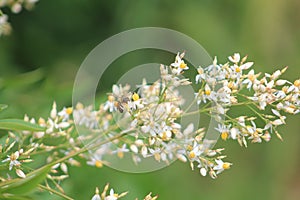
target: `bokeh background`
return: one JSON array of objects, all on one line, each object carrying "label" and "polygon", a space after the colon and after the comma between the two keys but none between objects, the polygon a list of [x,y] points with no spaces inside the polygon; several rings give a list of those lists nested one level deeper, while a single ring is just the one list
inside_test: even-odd
[{"label": "bokeh background", "polygon": [[[226,0],[214,0],[184,1],[174,0],[106,1],[92,0],[88,1],[74,0],[59,1],[55,0],[41,0],[32,12],[24,11],[16,16],[6,9],[13,27],[13,32],[9,37],[0,37],[0,103],[9,104],[9,108],[0,114],[1,118],[7,117],[20,118],[26,113],[35,117],[46,117],[54,99],[60,107],[71,104],[73,81],[82,61],[95,46],[112,35],[132,28],[150,26],[170,28],[184,33],[198,41],[213,56],[217,56],[221,62],[226,60],[227,56],[235,52],[249,55],[249,59],[255,61],[255,70],[265,72],[270,72],[288,65],[289,69],[284,77],[293,80],[300,76],[300,0],[254,0],[248,1]],[[251,144],[247,149],[239,147],[236,142],[220,141],[217,145],[226,147],[226,153],[234,164],[231,170],[225,172],[216,180],[201,176],[198,171],[192,172],[187,164],[176,162],[169,167],[162,170],[145,174],[129,174],[116,171],[107,167],[99,169],[84,165],[80,168],[70,168],[71,178],[63,183],[66,192],[76,199],[91,199],[95,186],[103,187],[108,181],[119,191],[131,191],[125,199],[140,198],[151,191],[159,195],[161,200],[204,199],[269,199],[276,200],[286,199],[291,200],[300,198],[300,176],[299,172],[300,160],[300,116],[289,116],[288,125],[281,129],[284,139],[284,143],[274,137],[269,144]],[[173,58],[163,52],[148,50],[114,64],[120,66],[107,72],[108,78],[102,82],[102,90],[108,89],[111,85],[128,67],[153,61],[168,63]],[[39,197],[45,199],[60,199],[55,196],[40,193]]]}]

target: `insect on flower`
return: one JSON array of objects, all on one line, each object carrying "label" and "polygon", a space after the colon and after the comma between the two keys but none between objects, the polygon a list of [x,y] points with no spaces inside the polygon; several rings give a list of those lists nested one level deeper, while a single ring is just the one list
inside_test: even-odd
[{"label": "insect on flower", "polygon": [[123,96],[119,97],[117,101],[116,100],[114,104],[117,109],[120,113],[123,113],[126,105],[127,105],[130,100],[131,99],[127,96]]}]

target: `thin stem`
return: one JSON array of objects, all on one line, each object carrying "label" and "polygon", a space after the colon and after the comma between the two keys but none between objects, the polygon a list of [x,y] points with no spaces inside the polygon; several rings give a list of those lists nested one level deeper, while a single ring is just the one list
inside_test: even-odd
[{"label": "thin stem", "polygon": [[93,149],[102,145],[110,142],[122,137],[128,133],[126,132],[121,134],[120,134],[113,137],[109,138],[106,140],[92,146],[88,147],[84,147],[78,151],[75,152],[65,156],[51,163],[51,165],[54,165],[64,161],[75,156],[85,152]]},{"label": "thin stem", "polygon": [[49,187],[44,186],[40,184],[38,185],[40,189],[46,190],[54,194],[56,194],[56,195],[68,200],[74,200],[74,199],[70,197],[55,190]]},{"label": "thin stem", "polygon": [[185,110],[184,113],[188,113],[186,112],[189,111],[195,102],[197,101],[195,97],[193,100]]},{"label": "thin stem", "polygon": [[201,113],[208,111],[212,110],[211,109],[211,106],[210,108],[202,109],[197,110],[192,112],[182,114],[182,117],[188,116]]},{"label": "thin stem", "polygon": [[251,106],[247,105],[246,106],[250,109],[256,114],[266,123],[268,122],[262,115],[253,108]]}]

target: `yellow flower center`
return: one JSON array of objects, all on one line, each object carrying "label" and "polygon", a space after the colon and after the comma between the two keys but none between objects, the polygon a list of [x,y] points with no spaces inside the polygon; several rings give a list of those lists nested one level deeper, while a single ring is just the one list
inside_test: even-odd
[{"label": "yellow flower center", "polygon": [[179,67],[182,69],[185,69],[187,66],[188,65],[183,62],[181,62]]},{"label": "yellow flower center", "polygon": [[17,156],[13,153],[12,155],[11,153],[10,160],[13,161],[17,159]]},{"label": "yellow flower center", "polygon": [[102,168],[103,166],[103,165],[102,161],[98,160],[95,161],[95,166],[98,168]]},{"label": "yellow flower center", "polygon": [[73,111],[73,109],[74,108],[70,107],[66,109],[66,113],[69,115],[71,115]]},{"label": "yellow flower center", "polygon": [[211,90],[205,90],[205,93],[208,97],[211,93]]},{"label": "yellow flower center", "polygon": [[132,96],[132,99],[135,101],[139,100],[139,95],[136,93],[135,92]]},{"label": "yellow flower center", "polygon": [[124,157],[124,153],[122,151],[118,151],[117,155],[119,158],[123,158]]},{"label": "yellow flower center", "polygon": [[231,164],[227,162],[226,162],[224,163],[223,163],[222,167],[224,168],[222,169],[226,169],[225,170],[230,168]]},{"label": "yellow flower center", "polygon": [[227,139],[229,135],[229,133],[225,131],[221,133],[221,137],[223,140],[227,140]]},{"label": "yellow flower center", "polygon": [[108,97],[108,101],[113,102],[115,100],[114,96],[110,95]]},{"label": "yellow flower center", "polygon": [[241,68],[239,67],[238,67],[234,70],[238,73],[241,72]]},{"label": "yellow flower center", "polygon": [[191,159],[195,158],[196,155],[195,154],[192,150],[189,154],[189,158]]}]

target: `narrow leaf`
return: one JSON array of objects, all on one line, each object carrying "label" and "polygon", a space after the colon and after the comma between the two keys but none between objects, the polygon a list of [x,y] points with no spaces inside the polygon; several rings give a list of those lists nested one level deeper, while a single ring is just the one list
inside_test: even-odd
[{"label": "narrow leaf", "polygon": [[26,178],[21,179],[19,178],[14,179],[0,183],[0,194],[8,193],[13,194],[26,194],[37,188],[38,184],[47,178],[46,177],[47,173],[50,171],[51,167],[51,165],[46,165],[30,173],[26,174]]},{"label": "narrow leaf", "polygon": [[19,130],[36,131],[43,131],[46,129],[43,127],[38,126],[40,125],[30,123],[23,120],[17,119],[4,119],[0,120],[0,129],[9,130]]}]

